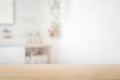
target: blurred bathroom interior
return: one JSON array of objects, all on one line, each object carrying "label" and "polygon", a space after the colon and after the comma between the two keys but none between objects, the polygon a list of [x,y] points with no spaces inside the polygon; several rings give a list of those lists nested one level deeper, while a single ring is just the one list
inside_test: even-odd
[{"label": "blurred bathroom interior", "polygon": [[120,62],[120,22],[120,0],[0,0],[0,64],[119,64]]}]

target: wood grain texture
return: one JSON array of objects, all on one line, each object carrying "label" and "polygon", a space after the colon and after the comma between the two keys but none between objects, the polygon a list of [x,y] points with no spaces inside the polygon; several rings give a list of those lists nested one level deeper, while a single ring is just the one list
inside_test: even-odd
[{"label": "wood grain texture", "polygon": [[120,80],[120,65],[1,65],[0,68],[0,80]]}]

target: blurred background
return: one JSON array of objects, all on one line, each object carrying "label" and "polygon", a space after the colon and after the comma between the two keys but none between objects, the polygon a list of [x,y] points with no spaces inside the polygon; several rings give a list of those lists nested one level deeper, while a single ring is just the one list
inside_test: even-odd
[{"label": "blurred background", "polygon": [[119,64],[120,62],[120,27],[120,22],[119,24],[120,18],[120,1],[118,0],[0,0],[0,64]]}]

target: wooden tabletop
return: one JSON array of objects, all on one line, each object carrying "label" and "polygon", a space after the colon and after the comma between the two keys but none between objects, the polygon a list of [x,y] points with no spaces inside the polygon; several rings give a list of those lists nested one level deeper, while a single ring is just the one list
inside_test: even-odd
[{"label": "wooden tabletop", "polygon": [[0,80],[120,80],[120,65],[1,65],[0,68]]}]

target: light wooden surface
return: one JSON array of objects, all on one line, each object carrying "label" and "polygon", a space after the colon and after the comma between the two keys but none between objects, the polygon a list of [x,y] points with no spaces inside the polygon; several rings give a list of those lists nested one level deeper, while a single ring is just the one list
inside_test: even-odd
[{"label": "light wooden surface", "polygon": [[0,80],[120,80],[120,65],[7,65],[5,66],[0,66]]},{"label": "light wooden surface", "polygon": [[50,46],[50,44],[30,44],[26,45],[26,48],[49,48]]}]

